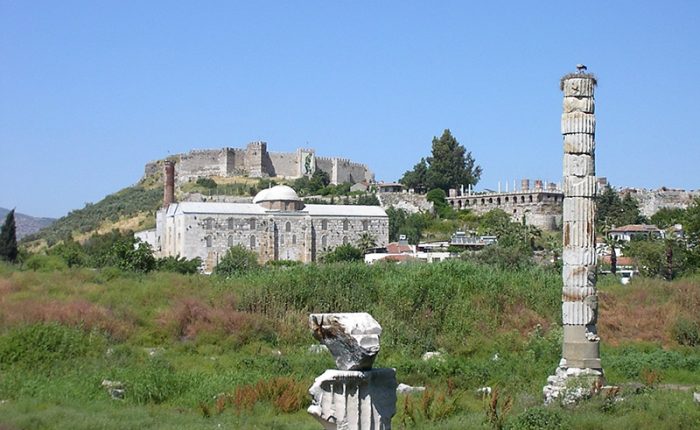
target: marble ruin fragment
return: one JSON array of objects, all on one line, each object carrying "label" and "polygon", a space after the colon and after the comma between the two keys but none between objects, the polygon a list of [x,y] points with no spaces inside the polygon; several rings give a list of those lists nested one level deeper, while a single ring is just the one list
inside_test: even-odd
[{"label": "marble ruin fragment", "polygon": [[581,71],[566,75],[561,79],[561,88],[564,92],[563,109],[561,123],[564,151],[563,167],[564,181],[563,225],[562,314],[564,333],[562,356],[559,366],[544,388],[545,403],[550,403],[556,399],[569,403],[591,394],[595,386],[602,386],[603,372],[600,361],[599,344],[600,340],[596,328],[598,305],[596,285],[595,212],[596,179],[595,174],[595,110],[594,91],[596,80],[593,75]]},{"label": "marble ruin fragment", "polygon": [[381,333],[381,327],[375,319],[367,313],[337,313],[335,314],[311,314],[309,321],[314,337],[327,347],[335,359],[337,368],[341,370],[370,370],[379,350],[379,337]]},{"label": "marble ruin fragment", "polygon": [[339,429],[350,430],[373,429],[382,430],[391,428],[391,420],[396,411],[396,393],[397,385],[395,369],[387,368],[371,369],[380,348],[379,343],[381,327],[373,317],[366,313],[338,313],[334,314],[310,314],[309,324],[315,338],[328,347],[336,362],[337,369],[329,369],[317,378],[309,390],[313,403],[307,410],[327,429]]}]

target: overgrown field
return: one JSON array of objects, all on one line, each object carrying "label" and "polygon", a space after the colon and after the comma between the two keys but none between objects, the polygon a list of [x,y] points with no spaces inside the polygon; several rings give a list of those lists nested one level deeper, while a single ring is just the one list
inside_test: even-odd
[{"label": "overgrown field", "polygon": [[[700,390],[700,276],[673,281],[643,280],[624,286],[602,280],[599,328],[603,342],[602,357],[608,381],[622,387],[622,402],[601,396],[570,409],[541,407],[541,388],[558,363],[560,348],[560,274],[547,269],[533,268],[514,272],[464,261],[452,261],[433,265],[388,265],[338,264],[266,268],[234,279],[165,273],[129,274],[114,269],[31,272],[0,265],[0,428],[21,429],[236,428],[317,429],[318,425],[306,413],[308,388],[315,377],[334,365],[331,355],[308,352],[315,342],[307,328],[308,312],[368,311],[383,325],[382,350],[375,366],[395,367],[400,382],[428,387],[426,393],[399,397],[394,428],[456,429],[469,428],[650,428],[700,428],[700,410],[692,401],[692,394],[681,389]],[[101,381],[120,381],[125,388],[124,400],[112,400]],[[485,399],[474,393],[482,386],[495,387],[498,394]],[[420,356],[427,351],[442,351],[441,358],[423,362]]]}]

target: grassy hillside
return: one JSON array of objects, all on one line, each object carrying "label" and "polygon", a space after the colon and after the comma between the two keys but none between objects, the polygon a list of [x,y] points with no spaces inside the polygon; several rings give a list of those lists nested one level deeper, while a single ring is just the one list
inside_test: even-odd
[{"label": "grassy hillside", "polygon": [[[368,311],[383,325],[382,349],[376,366],[395,367],[400,382],[428,387],[427,395],[400,396],[394,427],[436,429],[499,428],[485,413],[490,402],[473,393],[481,386],[500,387],[500,405],[512,398],[512,410],[496,407],[508,428],[533,428],[534,422],[560,423],[546,428],[698,428],[700,413],[689,393],[664,389],[662,384],[699,385],[700,381],[700,345],[690,346],[700,323],[700,276],[667,283],[655,280],[633,283],[627,287],[601,282],[600,334],[603,340],[602,358],[609,382],[623,386],[623,402],[601,397],[571,409],[541,407],[541,388],[558,363],[560,348],[560,275],[538,268],[512,272],[455,260],[436,265],[374,266],[347,264],[264,269],[234,279],[155,273],[147,275],[124,274],[113,269],[31,273],[0,265],[0,400],[0,424],[19,429],[64,428],[248,428],[315,429],[319,426],[303,411],[309,402],[305,392],[315,377],[334,365],[330,355],[307,352],[314,342],[306,325],[309,312]],[[111,400],[101,384],[104,379],[122,382],[126,388],[125,400]],[[442,350],[442,360],[422,361],[422,353]]]},{"label": "grassy hillside", "polygon": [[[57,220],[51,225],[35,234],[26,237],[23,241],[28,242],[44,240],[49,246],[71,235],[76,238],[100,231],[104,232],[118,227],[134,229],[145,228],[154,223],[155,212],[160,206],[162,202],[162,190],[158,188],[146,188],[140,185],[136,185],[122,190],[108,196],[95,204],[87,204],[84,208],[72,211],[65,216]],[[137,217],[136,223],[130,220]],[[122,223],[128,227],[122,227]]]}]

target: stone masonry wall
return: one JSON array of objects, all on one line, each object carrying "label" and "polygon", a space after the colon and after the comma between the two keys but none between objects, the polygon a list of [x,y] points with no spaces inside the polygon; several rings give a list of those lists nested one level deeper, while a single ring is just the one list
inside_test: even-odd
[{"label": "stone masonry wall", "polygon": [[[251,177],[274,177],[297,178],[301,176],[300,155],[300,150],[286,153],[278,152],[268,152],[266,142],[250,142],[245,149],[235,148],[196,150],[183,154],[178,154],[167,158],[176,162],[176,180],[181,183],[203,177],[218,176],[222,177],[247,175]],[[316,157],[316,168],[328,173],[332,183],[336,184],[348,182],[374,181],[374,175],[365,164],[353,162],[349,159],[330,157]],[[162,169],[162,159],[146,163],[144,170],[144,177],[157,176]]]},{"label": "stone masonry wall", "polygon": [[320,217],[313,217],[304,212],[291,212],[263,215],[207,214],[188,214],[167,218],[162,232],[162,248],[159,256],[178,255],[190,259],[198,257],[203,260],[206,272],[210,272],[231,246],[239,245],[257,252],[261,263],[273,260],[293,260],[305,262],[315,261],[325,252],[345,243],[356,244],[364,233],[368,233],[374,238],[378,246],[385,246],[388,242],[388,219],[377,217],[342,217],[338,216]]},{"label": "stone masonry wall", "polygon": [[562,225],[562,215],[563,193],[559,190],[553,191],[533,190],[535,189],[512,192],[466,194],[447,198],[448,203],[456,210],[469,209],[480,215],[495,209],[500,209],[511,215],[513,221],[520,222],[524,219],[526,224],[534,226],[544,230],[556,230]]},{"label": "stone masonry wall", "polygon": [[686,209],[692,202],[696,198],[700,197],[700,190],[694,190],[688,191],[684,190],[666,189],[649,190],[645,189],[626,188],[620,191],[621,196],[629,194],[638,201],[641,214],[647,217],[649,217],[656,213],[660,208],[677,208]]}]

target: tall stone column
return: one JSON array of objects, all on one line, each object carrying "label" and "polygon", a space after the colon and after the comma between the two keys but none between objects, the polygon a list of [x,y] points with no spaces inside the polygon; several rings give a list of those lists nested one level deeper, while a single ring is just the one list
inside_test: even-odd
[{"label": "tall stone column", "polygon": [[[600,360],[599,343],[596,327],[598,304],[596,287],[595,208],[596,183],[595,170],[595,136],[594,89],[597,81],[594,76],[583,71],[562,76],[561,89],[564,93],[561,127],[564,147],[563,174],[564,201],[563,206],[563,262],[562,319],[564,335],[561,362],[555,374],[548,379],[548,385],[544,387],[545,402],[548,403],[559,397],[566,403],[591,394],[594,385],[602,384],[603,373]],[[572,376],[580,380],[575,384],[570,383]]]}]

